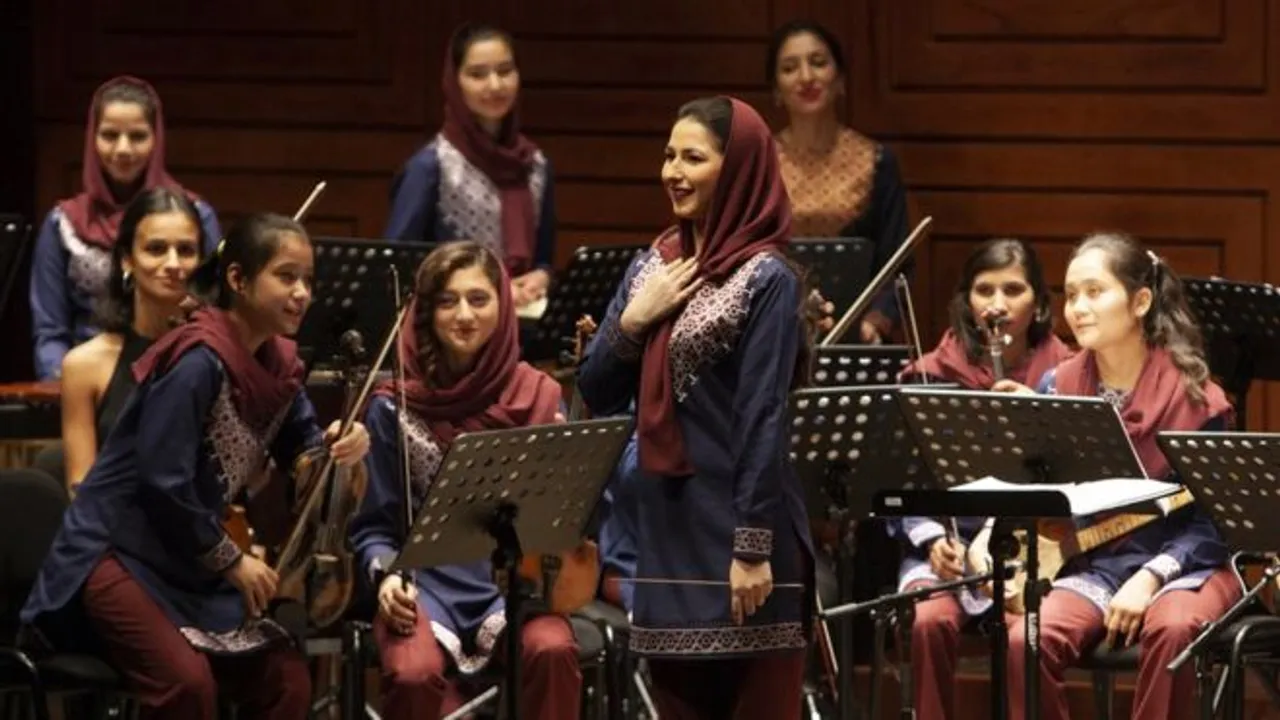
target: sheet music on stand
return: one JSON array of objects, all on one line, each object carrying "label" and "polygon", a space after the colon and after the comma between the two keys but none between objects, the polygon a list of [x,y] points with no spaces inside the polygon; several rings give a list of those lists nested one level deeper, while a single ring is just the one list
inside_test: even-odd
[{"label": "sheet music on stand", "polygon": [[1280,291],[1268,284],[1236,282],[1217,279],[1198,279],[1188,278],[1183,281],[1189,305],[1198,318],[1204,337],[1207,357],[1212,373],[1221,379],[1224,389],[1236,397],[1237,418],[1241,427],[1247,427],[1247,394],[1253,380],[1280,380],[1280,340]]},{"label": "sheet music on stand", "polygon": [[532,329],[533,338],[526,346],[524,359],[531,362],[558,359],[566,339],[574,337],[576,324],[583,314],[589,315],[599,324],[634,258],[649,247],[647,244],[603,247],[579,247],[563,272],[558,273],[548,294],[546,308]]},{"label": "sheet music on stand", "polygon": [[[910,387],[897,394],[903,416],[937,485],[931,489],[881,492],[875,499],[876,512],[891,515],[996,517],[989,545],[994,567],[1001,568],[1020,553],[1014,530],[1025,531],[1025,570],[1030,581],[1025,584],[1027,630],[1024,661],[1028,668],[1040,667],[1038,570],[1038,519],[1073,516],[1068,496],[1057,489],[1005,491],[956,491],[954,487],[990,477],[1020,485],[1070,485],[1108,478],[1146,478],[1143,469],[1115,408],[1103,399],[1041,395],[1023,395]],[[992,694],[993,718],[1007,718],[1007,635],[1001,603],[991,610]],[[1025,706],[1029,718],[1040,717],[1039,670],[1027,670]],[[993,597],[1004,598],[1005,574],[997,572],[993,581]]]},{"label": "sheet music on stand", "polygon": [[313,293],[315,299],[304,320],[297,336],[300,353],[307,365],[327,365],[339,347],[339,339],[344,332],[355,329],[368,344],[386,336],[398,309],[398,298],[394,297],[391,270],[393,265],[398,271],[402,290],[407,292],[413,288],[417,268],[436,244],[317,236],[312,238],[316,271]]},{"label": "sheet music on stand", "polygon": [[876,245],[867,238],[855,237],[837,237],[833,238],[793,238],[788,247],[788,255],[809,270],[815,285],[825,298],[833,303],[838,313],[851,306],[868,285],[871,279]]},{"label": "sheet music on stand", "polygon": [[910,363],[910,352],[908,346],[884,345],[842,345],[815,346],[812,383],[819,387],[884,386],[897,384],[898,373]]},{"label": "sheet music on stand", "polygon": [[[457,437],[447,452],[391,572],[397,572],[490,560],[496,573],[506,574],[506,624],[511,631],[522,627],[524,601],[519,573],[522,556],[553,555],[579,547],[591,516],[626,445],[633,423],[630,416],[463,434]],[[520,715],[521,632],[507,631],[505,637],[506,717],[516,720]]]}]

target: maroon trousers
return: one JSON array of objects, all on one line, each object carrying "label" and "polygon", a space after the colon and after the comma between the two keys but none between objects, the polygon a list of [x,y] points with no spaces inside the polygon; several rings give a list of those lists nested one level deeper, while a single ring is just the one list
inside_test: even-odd
[{"label": "maroon trousers", "polygon": [[[455,683],[445,680],[446,654],[439,646],[432,632],[426,612],[420,604],[414,633],[405,636],[390,632],[381,616],[374,621],[374,633],[379,648],[382,671],[383,717],[389,720],[434,720],[455,710],[465,702]],[[578,667],[577,650],[570,623],[561,616],[548,615],[531,618],[522,627],[521,646],[523,664],[521,678],[523,682],[521,705],[524,715],[532,720],[576,720],[580,712],[582,677]]]},{"label": "maroon trousers", "polygon": [[[1198,590],[1176,590],[1165,593],[1148,607],[1139,633],[1140,661],[1132,717],[1138,720],[1188,720],[1196,716],[1194,668],[1188,663],[1175,676],[1165,668],[1197,635],[1202,624],[1218,618],[1241,597],[1240,587],[1230,570],[1216,571]],[[1070,591],[1056,589],[1044,598],[1041,608],[1040,634],[1042,655],[1040,692],[1043,718],[1047,720],[1067,720],[1069,716],[1064,680],[1065,671],[1097,643],[1105,639],[1104,617],[1093,603]],[[1024,695],[1026,668],[1020,660],[1025,642],[1024,626],[1020,618],[1009,627],[1009,684],[1011,716],[1015,719],[1025,717]]]},{"label": "maroon trousers", "polygon": [[242,715],[267,720],[305,720],[310,709],[311,683],[306,659],[290,646],[277,645],[253,654],[224,657],[206,655],[194,649],[147,593],[114,556],[106,556],[88,577],[83,592],[83,605],[111,663],[122,672],[131,690],[139,697],[142,715],[147,718],[171,718],[175,720],[215,720],[218,693],[236,702]]},{"label": "maroon trousers", "polygon": [[749,658],[716,660],[685,660],[651,659],[649,663],[656,707],[661,720],[799,720],[801,715],[805,653],[802,649],[772,652]]},{"label": "maroon trousers", "polygon": [[[961,629],[969,618],[953,593],[943,593],[916,604],[910,648],[914,689],[914,703],[918,717],[924,720],[949,720],[954,717],[954,704],[956,669]],[[908,591],[918,589],[933,584],[927,580],[910,584]]]}]

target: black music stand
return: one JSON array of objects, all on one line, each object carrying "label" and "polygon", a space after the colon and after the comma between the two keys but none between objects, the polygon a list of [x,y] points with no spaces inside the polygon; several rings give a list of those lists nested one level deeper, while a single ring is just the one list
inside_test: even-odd
[{"label": "black music stand", "polygon": [[[1280,575],[1280,527],[1272,521],[1280,511],[1280,434],[1261,434],[1237,432],[1161,432],[1157,437],[1158,444],[1186,487],[1192,492],[1198,506],[1210,515],[1225,543],[1236,551],[1236,558],[1249,557],[1251,561],[1265,565],[1262,578],[1219,618],[1207,624],[1199,635],[1166,669],[1176,673],[1190,658],[1196,660],[1196,674],[1202,686],[1211,671],[1204,648],[1252,605],[1259,594]],[[1212,694],[1202,692],[1201,697],[1203,717],[1210,717],[1213,709]],[[1229,672],[1236,672],[1237,654]]]},{"label": "black music stand", "polygon": [[[432,484],[392,572],[491,560],[495,572],[505,576],[506,652],[505,718],[516,720],[520,717],[521,632],[526,592],[519,576],[521,561],[525,554],[557,555],[580,545],[588,523],[631,433],[632,418],[601,419],[458,435],[442,461],[441,470]],[[543,562],[544,588],[553,587],[557,563]]]},{"label": "black music stand", "polygon": [[870,282],[875,258],[875,244],[867,238],[853,237],[831,238],[793,238],[787,250],[789,256],[808,270],[814,283],[825,298],[833,303],[838,314],[852,305],[862,293]]},{"label": "black music stand", "polygon": [[1239,426],[1246,429],[1247,395],[1253,380],[1280,380],[1280,364],[1274,361],[1280,354],[1280,291],[1268,284],[1234,282],[1215,279],[1185,279],[1184,283],[1189,304],[1198,317],[1204,334],[1209,365],[1213,373],[1221,379],[1223,387],[1235,397]]},{"label": "black music stand", "polygon": [[581,247],[576,250],[565,270],[557,274],[548,293],[546,310],[533,327],[531,340],[525,347],[525,359],[531,362],[553,360],[565,365],[560,356],[566,340],[575,336],[575,326],[581,315],[590,315],[597,323],[602,322],[608,307],[634,258],[648,248],[647,244],[604,247]]},{"label": "black music stand", "polygon": [[[996,517],[990,540],[993,568],[1004,568],[1018,556],[1017,529],[1025,533],[1026,608],[1025,661],[1027,667],[1026,708],[1028,718],[1039,718],[1039,644],[1038,519],[1073,516],[1068,496],[1058,490],[957,491],[954,487],[990,476],[1015,484],[1073,484],[1109,478],[1145,478],[1145,473],[1114,407],[1103,399],[905,388],[897,396],[905,420],[938,486],[921,491],[903,490],[877,494],[876,512],[891,515]],[[990,625],[993,717],[1002,720],[1008,715],[1007,680],[1007,631],[1003,620],[1004,572],[994,574]]]},{"label": "black music stand", "polygon": [[[881,385],[876,386],[813,388],[792,393],[790,458],[804,490],[811,517],[824,517],[839,529],[836,547],[836,573],[841,603],[853,597],[852,563],[857,546],[852,519],[869,515],[876,483],[891,482],[893,487],[919,487],[925,485],[928,470],[920,460],[902,418],[895,396],[901,386]],[[853,718],[852,668],[854,661],[854,625],[846,621],[839,629],[837,657],[840,667],[838,696],[839,718]],[[880,654],[878,649],[888,617],[872,616],[877,640],[869,712],[877,717],[879,702],[877,675]],[[847,356],[861,355],[867,348],[861,346]]]},{"label": "black music stand", "polygon": [[436,244],[318,236],[312,238],[316,270],[313,293],[315,300],[304,319],[297,336],[300,354],[309,367],[333,363],[341,345],[340,338],[347,330],[357,330],[366,343],[376,343],[387,335],[398,310],[398,298],[394,297],[391,268],[395,267],[400,279],[402,292],[412,291],[417,268]]},{"label": "black music stand", "polygon": [[898,384],[898,374],[910,363],[909,347],[882,345],[877,346],[841,344],[815,347],[812,378],[814,386],[821,387],[878,386]]}]

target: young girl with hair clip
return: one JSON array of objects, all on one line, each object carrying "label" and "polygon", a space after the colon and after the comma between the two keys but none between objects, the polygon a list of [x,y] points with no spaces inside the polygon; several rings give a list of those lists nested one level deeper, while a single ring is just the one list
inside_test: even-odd
[{"label": "young girl with hair clip", "polygon": [[[1064,671],[1100,641],[1115,649],[1137,643],[1141,650],[1132,717],[1147,720],[1194,717],[1196,707],[1193,671],[1189,664],[1174,675],[1165,669],[1209,621],[1215,620],[1241,596],[1241,586],[1227,567],[1228,552],[1209,517],[1193,504],[1069,563],[1059,574],[1041,605],[1042,713],[1046,719],[1068,718]],[[1042,393],[1101,397],[1115,404],[1149,478],[1178,481],[1156,442],[1158,433],[1168,431],[1224,431],[1232,422],[1232,410],[1221,388],[1209,379],[1200,332],[1189,310],[1181,281],[1165,261],[1121,233],[1097,233],[1086,238],[1073,253],[1065,279],[1065,317],[1082,351],[1050,372],[1039,382]],[[1024,716],[1025,666],[1010,662],[1010,695],[1014,717]],[[1020,619],[1010,624],[1010,658],[1021,657],[1025,628]],[[971,563],[987,565],[981,539],[970,550]],[[997,383],[996,390],[1030,393],[1029,389],[1010,380]]]},{"label": "young girl with hair clip", "polygon": [[[903,370],[901,382],[908,383],[921,379],[957,384],[969,390],[990,390],[998,379],[988,350],[990,323],[997,317],[1005,320],[998,333],[1009,336],[1001,357],[1004,376],[1018,383],[1040,377],[1071,355],[1071,350],[1053,333],[1049,290],[1038,258],[1032,247],[1016,239],[991,239],[976,249],[966,261],[949,306],[951,324],[936,348]],[[990,607],[990,600],[977,592],[943,593],[916,604],[911,647],[916,709],[922,718],[955,718],[953,702],[960,629],[972,618],[979,617]],[[958,538],[945,528],[946,519],[904,518],[901,523],[890,523],[889,531],[903,540],[906,552],[899,574],[899,591],[908,591],[965,576],[965,544],[980,530],[982,518],[957,518],[955,524]]]},{"label": "young girl with hair clip", "polygon": [[136,385],[131,367],[153,341],[171,329],[173,320],[183,314],[179,306],[187,295],[187,283],[201,259],[206,240],[196,207],[183,193],[162,187],[141,192],[125,210],[120,227],[120,241],[113,246],[106,295],[96,308],[102,333],[68,352],[64,358],[60,386],[62,429],[66,484],[72,495],[92,464],[115,424],[117,417]]},{"label": "young girl with hair clip", "polygon": [[802,280],[784,255],[791,238],[790,204],[779,177],[776,148],[765,122],[748,104],[718,96],[694,101],[680,108],[666,147],[662,178],[678,222],[632,263],[578,371],[582,398],[597,416],[637,410],[639,475],[634,483],[637,552],[631,649],[649,659],[658,710],[663,719],[726,717],[781,719],[799,717],[806,647],[812,631],[813,553],[801,489],[788,461],[788,396],[806,367]]},{"label": "young girl with hair clip", "polygon": [[[437,719],[462,703],[457,686],[444,680],[447,663],[466,676],[479,671],[491,661],[505,627],[505,605],[488,560],[467,565],[417,569],[410,579],[387,572],[404,545],[409,519],[417,514],[454,438],[465,432],[564,422],[559,410],[562,391],[556,380],[519,360],[516,314],[509,279],[497,256],[478,242],[455,242],[432,251],[417,272],[413,306],[404,320],[399,349],[405,377],[403,388],[393,381],[378,388],[365,416],[372,435],[369,488],[350,527],[352,544],[378,598],[374,631],[380,655],[383,681],[383,716],[392,720]],[[523,705],[529,718],[566,720],[578,717],[581,681],[574,638],[568,620],[558,614],[530,617],[521,628]],[[412,498],[408,498],[401,470],[400,432],[407,446]],[[399,407],[401,391],[406,407]]]},{"label": "young girl with hair clip", "polygon": [[89,106],[84,149],[81,193],[59,202],[44,221],[33,250],[30,296],[36,377],[42,380],[57,379],[63,367],[63,358],[70,349],[98,334],[92,317],[93,301],[107,294],[113,252],[126,206],[143,191],[164,187],[186,196],[196,209],[203,231],[204,251],[209,253],[221,234],[213,208],[179,185],[165,170],[165,127],[160,97],[150,85],[138,78],[119,76],[98,87]]},{"label": "young girl with hair clip", "polygon": [[268,565],[238,548],[221,524],[227,504],[236,500],[272,457],[279,467],[291,467],[301,453],[326,441],[338,464],[360,463],[368,449],[368,435],[359,423],[338,440],[336,421],[322,434],[302,386],[303,370],[294,343],[282,336],[295,334],[312,297],[313,251],[303,227],[288,218],[269,214],[249,216],[202,266],[193,280],[211,304],[156,341],[132,367],[137,387],[72,502],[21,614],[26,644],[63,650],[98,652],[120,670],[130,691],[139,696],[144,717],[213,720],[218,695],[234,698],[241,713],[278,720],[301,720],[309,713],[310,683],[305,658],[289,643],[286,631],[263,614],[276,591],[277,575]]},{"label": "young girl with hair clip", "polygon": [[521,133],[518,109],[520,78],[511,35],[492,26],[467,24],[455,30],[446,52],[442,82],[445,101],[444,124],[438,135],[409,159],[393,183],[391,208],[385,232],[387,238],[419,242],[440,242],[465,238],[481,243],[500,257],[512,279],[513,302],[523,308],[547,295],[554,260],[556,224],[551,164],[537,146]]}]

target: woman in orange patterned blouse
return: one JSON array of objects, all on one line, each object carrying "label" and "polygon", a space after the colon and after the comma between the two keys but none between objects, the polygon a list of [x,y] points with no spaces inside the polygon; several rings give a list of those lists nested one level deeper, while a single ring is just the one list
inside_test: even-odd
[{"label": "woman in orange patterned blouse", "polygon": [[[773,35],[767,61],[767,80],[774,88],[775,102],[788,112],[788,125],[776,136],[782,175],[792,202],[794,237],[865,237],[875,244],[873,272],[877,272],[899,247],[908,234],[906,196],[896,158],[888,148],[840,123],[837,112],[845,93],[845,61],[839,41],[829,30],[815,23],[799,21],[786,24]],[[879,343],[897,324],[899,312],[890,286],[878,296],[859,327],[862,342]]]}]

